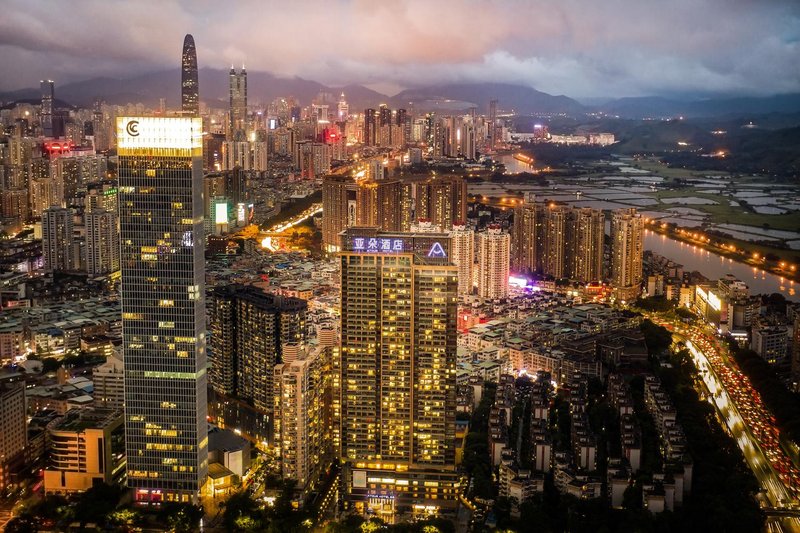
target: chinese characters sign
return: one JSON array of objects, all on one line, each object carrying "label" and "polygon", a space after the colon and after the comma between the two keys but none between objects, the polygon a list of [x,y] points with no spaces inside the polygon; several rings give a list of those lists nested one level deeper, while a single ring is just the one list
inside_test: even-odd
[{"label": "chinese characters sign", "polygon": [[373,237],[354,237],[353,242],[352,251],[363,252],[385,253],[388,252],[404,252],[404,244],[402,239],[379,238]]}]

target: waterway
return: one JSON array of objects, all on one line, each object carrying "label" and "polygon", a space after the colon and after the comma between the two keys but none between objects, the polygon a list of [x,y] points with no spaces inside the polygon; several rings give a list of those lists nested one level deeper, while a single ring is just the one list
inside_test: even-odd
[{"label": "waterway", "polygon": [[512,154],[501,154],[493,158],[505,165],[507,174],[513,174],[525,172],[531,172],[532,168],[530,164],[515,159]]},{"label": "waterway", "polygon": [[[683,265],[685,271],[696,271],[713,280],[730,274],[743,281],[749,286],[752,294],[764,294],[779,293],[793,301],[800,301],[800,282],[795,282],[747,264],[737,262],[704,249],[678,241],[657,233],[647,231],[645,237],[645,250],[650,250]],[[512,174],[526,171],[530,171],[531,167],[525,163],[516,159],[510,154],[503,154],[495,158],[506,166],[506,173]],[[627,205],[620,205],[604,199],[591,202],[590,207],[607,210],[619,207],[631,207]],[[560,200],[571,204],[585,206],[583,202],[576,201],[574,196],[570,195]]]},{"label": "waterway", "polygon": [[684,271],[697,271],[711,279],[717,279],[727,274],[731,274],[746,283],[753,294],[762,293],[766,294],[779,293],[788,299],[794,301],[800,301],[800,284],[750,265],[738,262],[690,244],[685,243],[651,231],[646,231],[644,244],[645,250],[649,250],[668,258],[684,266]]}]

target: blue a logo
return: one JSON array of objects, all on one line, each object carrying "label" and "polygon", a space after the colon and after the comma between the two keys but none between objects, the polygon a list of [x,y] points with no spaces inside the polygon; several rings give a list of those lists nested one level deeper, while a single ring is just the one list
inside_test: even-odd
[{"label": "blue a logo", "polygon": [[433,258],[446,258],[447,255],[441,244],[438,242],[434,242],[429,251],[426,257]]}]

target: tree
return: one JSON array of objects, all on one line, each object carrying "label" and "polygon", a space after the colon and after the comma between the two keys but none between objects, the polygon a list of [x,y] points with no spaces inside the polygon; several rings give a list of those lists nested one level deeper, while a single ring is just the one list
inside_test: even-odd
[{"label": "tree", "polygon": [[100,484],[92,487],[83,493],[74,507],[75,516],[80,520],[81,526],[92,522],[97,523],[104,522],[108,516],[116,507],[124,491],[121,487],[107,484]]},{"label": "tree", "polygon": [[654,323],[648,319],[646,319],[641,323],[640,328],[645,338],[645,342],[649,352],[652,355],[660,353],[667,349],[672,343],[672,335],[667,329]]},{"label": "tree", "polygon": [[185,533],[197,530],[204,513],[202,506],[195,505],[187,503],[180,503],[168,502],[163,505],[158,514],[160,523],[166,523],[169,527],[171,531],[178,533]]},{"label": "tree", "polygon": [[259,504],[254,498],[249,489],[232,494],[223,504],[223,523],[226,531],[254,531],[264,525],[264,517]]}]

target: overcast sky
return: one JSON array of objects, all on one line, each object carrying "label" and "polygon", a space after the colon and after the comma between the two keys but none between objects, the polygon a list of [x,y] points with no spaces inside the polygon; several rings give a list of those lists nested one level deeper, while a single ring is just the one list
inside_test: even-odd
[{"label": "overcast sky", "polygon": [[183,35],[192,32],[197,43],[199,67],[229,68],[231,64],[332,84],[361,83],[389,93],[408,87],[454,81],[499,81],[525,84],[550,93],[576,97],[699,94],[770,94],[800,91],[800,0],[482,0],[193,0],[181,1],[159,0],[0,0],[0,91],[34,86],[43,77],[64,83],[101,75],[118,77],[179,66]]}]

